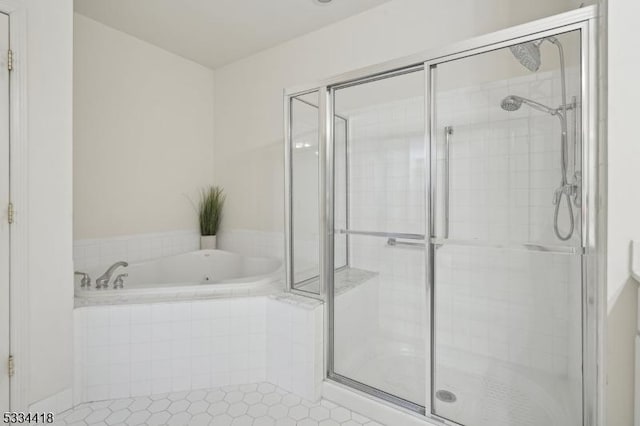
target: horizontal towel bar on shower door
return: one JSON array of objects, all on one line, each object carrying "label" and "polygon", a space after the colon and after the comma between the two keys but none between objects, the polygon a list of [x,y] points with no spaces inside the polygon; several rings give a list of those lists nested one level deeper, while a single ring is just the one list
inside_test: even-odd
[{"label": "horizontal towel bar on shower door", "polygon": [[336,231],[338,233],[352,235],[357,235],[372,236],[388,238],[410,239],[415,240],[425,240],[425,234],[395,233],[371,231],[351,230],[341,229]]},{"label": "horizontal towel bar on shower door", "polygon": [[585,250],[581,247],[562,246],[535,244],[537,243],[505,243],[476,240],[459,240],[436,238],[431,238],[430,242],[435,245],[440,246],[448,245],[455,246],[464,246],[499,249],[518,250],[541,252],[560,254],[583,254]]},{"label": "horizontal towel bar on shower door", "polygon": [[407,246],[419,248],[425,248],[425,242],[411,242],[399,241],[395,238],[388,238],[387,243],[387,245],[392,246]]}]

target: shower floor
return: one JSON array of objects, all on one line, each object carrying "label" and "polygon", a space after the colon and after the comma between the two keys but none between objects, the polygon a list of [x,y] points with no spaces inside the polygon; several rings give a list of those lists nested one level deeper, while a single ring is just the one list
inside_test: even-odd
[{"label": "shower floor", "polygon": [[[454,358],[459,361],[456,365],[438,364],[435,373],[435,390],[447,390],[456,396],[455,402],[447,403],[435,399],[434,412],[440,416],[467,426],[581,426],[580,391],[579,382],[497,360],[461,353]],[[415,348],[407,345],[379,343],[357,353],[352,353],[346,362],[336,363],[336,373],[423,406],[426,396],[425,374],[427,366],[424,356]]]},{"label": "shower floor", "polygon": [[460,365],[438,365],[435,370],[435,391],[444,390],[454,393],[457,401],[449,403],[435,399],[435,412],[440,416],[470,426],[581,426],[580,382],[563,377],[493,359],[469,355],[462,354]]},{"label": "shower floor", "polygon": [[335,372],[343,376],[383,391],[419,405],[424,405],[426,392],[425,381],[426,364],[424,354],[424,349],[420,351],[418,345],[411,345],[378,341],[377,344],[368,345],[365,349],[357,352],[351,352],[348,357],[337,356],[335,362]]}]

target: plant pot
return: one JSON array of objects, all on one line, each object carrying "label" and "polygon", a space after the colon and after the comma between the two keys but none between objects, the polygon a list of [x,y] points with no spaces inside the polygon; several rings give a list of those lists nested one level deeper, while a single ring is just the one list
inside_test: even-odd
[{"label": "plant pot", "polygon": [[200,239],[200,250],[216,249],[217,247],[216,239],[216,235],[211,235],[213,236],[201,236]]}]

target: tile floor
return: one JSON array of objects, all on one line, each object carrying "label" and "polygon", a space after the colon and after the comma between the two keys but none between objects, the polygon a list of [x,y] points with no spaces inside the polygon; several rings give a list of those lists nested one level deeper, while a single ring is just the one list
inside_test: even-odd
[{"label": "tile floor", "polygon": [[291,426],[295,425],[308,426],[318,425],[323,426],[382,426],[366,417],[326,400],[315,403],[304,400],[298,396],[269,383],[259,383],[237,386],[227,386],[210,390],[203,390],[94,402],[82,404],[55,417],[55,425],[83,426],[92,425],[157,425],[196,426],[201,425],[224,426]]}]

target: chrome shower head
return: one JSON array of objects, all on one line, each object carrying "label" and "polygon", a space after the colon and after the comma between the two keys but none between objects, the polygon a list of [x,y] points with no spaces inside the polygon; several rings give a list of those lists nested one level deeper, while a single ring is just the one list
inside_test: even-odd
[{"label": "chrome shower head", "polygon": [[523,103],[535,109],[549,114],[554,116],[558,114],[558,110],[549,107],[545,105],[535,101],[529,99],[514,95],[509,95],[502,100],[500,104],[501,108],[506,111],[511,112],[519,110]]},{"label": "chrome shower head", "polygon": [[506,97],[502,100],[500,105],[503,110],[510,112],[516,111],[521,108],[522,102],[522,98],[515,96],[510,95]]},{"label": "chrome shower head", "polygon": [[519,44],[508,47],[513,55],[524,67],[533,72],[537,72],[540,67],[541,63],[540,42],[528,42]]}]

